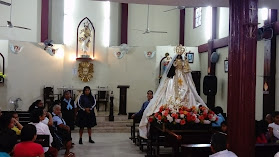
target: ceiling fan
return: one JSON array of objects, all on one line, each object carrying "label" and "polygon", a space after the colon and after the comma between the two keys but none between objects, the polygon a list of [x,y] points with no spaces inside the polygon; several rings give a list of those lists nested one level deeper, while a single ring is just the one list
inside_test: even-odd
[{"label": "ceiling fan", "polygon": [[4,2],[5,1],[0,1],[0,5],[1,4],[5,5],[10,6],[10,21],[7,21],[7,25],[5,26],[0,26],[1,27],[16,28],[24,29],[28,30],[32,30],[29,28],[28,28],[20,26],[14,26],[11,21],[12,11],[12,5],[10,4],[12,4],[12,0],[11,1],[11,3]]},{"label": "ceiling fan", "polygon": [[143,34],[154,33],[168,33],[164,31],[158,31],[150,30],[149,25],[149,5],[148,3],[148,7],[147,20],[147,26],[146,30],[142,30],[136,29],[133,30],[143,31]]},{"label": "ceiling fan", "polygon": [[12,4],[1,0],[0,0],[0,4],[4,5],[9,6]]},{"label": "ceiling fan", "polygon": [[163,11],[166,12],[171,11],[177,9],[182,10],[186,8],[185,6],[176,6],[175,8]]}]

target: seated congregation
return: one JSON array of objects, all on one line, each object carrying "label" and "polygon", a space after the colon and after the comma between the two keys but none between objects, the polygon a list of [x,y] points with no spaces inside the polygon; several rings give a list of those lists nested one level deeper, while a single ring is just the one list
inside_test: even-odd
[{"label": "seated congregation", "polygon": [[[142,110],[144,103],[140,111],[132,115],[131,118],[133,118],[133,124],[131,127],[131,136],[130,138],[137,147],[138,145],[140,150],[146,152],[148,156],[154,156],[166,154],[172,154],[172,156],[207,156],[219,156],[226,155],[223,153],[227,153],[232,154],[229,156],[237,156],[228,152],[229,148],[226,142],[222,149],[218,145],[214,152],[214,147],[212,141],[214,140],[214,136],[217,136],[214,142],[218,142],[225,143],[219,135],[225,136],[227,138],[228,131],[227,118],[221,107],[218,106],[213,108],[212,111],[218,116],[218,120],[210,124],[210,127],[204,128],[180,128],[180,130],[163,128],[157,125],[158,124],[151,123],[148,138],[146,139],[141,137],[138,129],[140,122],[141,117],[136,117],[136,115],[143,116],[138,113],[144,112]],[[255,149],[257,157],[264,156],[274,156],[279,150],[278,144],[279,140],[278,132],[279,122],[279,112],[276,111],[271,114],[267,114],[265,119],[259,121],[255,121]],[[151,101],[149,98],[147,102]]]},{"label": "seated congregation", "polygon": [[91,137],[91,128],[96,125],[96,118],[93,109],[95,106],[95,100],[91,93],[90,87],[86,86],[83,93],[79,98],[78,102],[76,103],[71,99],[69,91],[65,91],[61,101],[57,101],[49,108],[48,113],[45,108],[44,103],[40,100],[35,101],[29,108],[28,115],[30,115],[30,120],[24,125],[20,124],[19,119],[19,114],[15,112],[6,112],[2,114],[0,110],[0,156],[7,157],[11,156],[18,157],[36,156],[43,157],[57,157],[59,150],[65,149],[65,157],[74,157],[76,154],[69,150],[74,147],[74,143],[72,141],[71,132],[74,128],[75,124],[80,127],[80,137],[79,144],[83,144],[82,137],[84,127],[87,127],[89,136],[89,143],[95,143]]}]

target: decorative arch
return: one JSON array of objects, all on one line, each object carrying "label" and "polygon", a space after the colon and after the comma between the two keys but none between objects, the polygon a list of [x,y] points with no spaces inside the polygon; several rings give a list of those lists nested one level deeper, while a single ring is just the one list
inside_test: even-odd
[{"label": "decorative arch", "polygon": [[[76,51],[76,59],[79,60],[79,59],[84,60],[90,60],[94,59],[95,53],[95,29],[93,24],[89,18],[87,17],[86,17],[82,19],[78,25],[77,30],[77,34]],[[85,34],[89,32],[84,32],[86,28],[86,27],[90,27],[89,28],[91,32],[90,42],[85,43],[87,39],[86,38],[88,34]],[[81,47],[82,44],[91,44],[92,45],[88,47],[88,52],[86,53],[85,50],[86,47]],[[85,56],[82,57],[81,55],[83,54],[84,56],[84,53],[90,55],[90,58],[86,58]],[[81,32],[82,30],[83,32]],[[86,45],[82,45],[84,46]],[[82,27],[84,28],[81,28]]]}]

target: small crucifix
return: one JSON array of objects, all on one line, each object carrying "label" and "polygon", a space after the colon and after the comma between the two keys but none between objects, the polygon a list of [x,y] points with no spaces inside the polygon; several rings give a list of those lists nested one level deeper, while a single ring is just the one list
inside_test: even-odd
[{"label": "small crucifix", "polygon": [[249,19],[250,23],[252,23],[254,15],[255,15],[254,12],[255,11],[257,11],[257,9],[254,4],[251,4],[249,10]]}]

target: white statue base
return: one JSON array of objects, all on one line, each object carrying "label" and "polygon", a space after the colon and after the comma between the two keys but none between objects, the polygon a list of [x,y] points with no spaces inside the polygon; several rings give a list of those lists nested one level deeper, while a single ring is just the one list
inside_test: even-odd
[{"label": "white statue base", "polygon": [[90,55],[81,55],[81,58],[90,58]]}]

